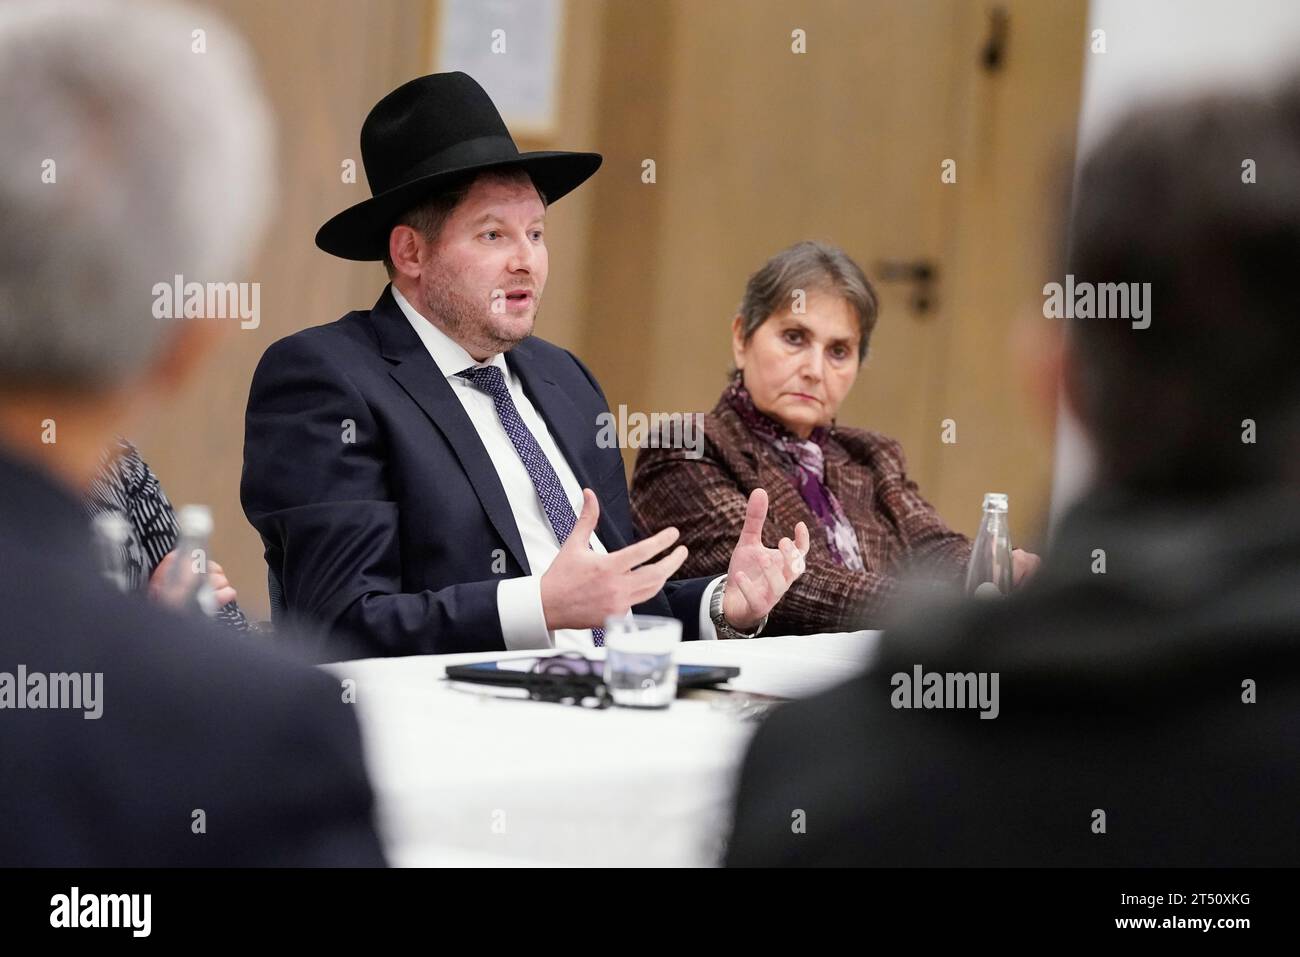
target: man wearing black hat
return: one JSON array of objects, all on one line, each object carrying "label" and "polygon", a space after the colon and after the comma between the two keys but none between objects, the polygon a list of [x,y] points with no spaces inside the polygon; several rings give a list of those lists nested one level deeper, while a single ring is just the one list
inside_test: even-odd
[{"label": "man wearing black hat", "polygon": [[463,72],[418,77],[377,103],[361,129],[362,156],[373,197],[333,217],[316,235],[320,249],[349,260],[383,260],[392,280],[372,309],[285,338],[268,348],[255,374],[247,410],[242,503],[265,543],[272,587],[285,611],[311,618],[361,643],[360,654],[386,655],[601,645],[606,617],[634,612],[679,617],[686,638],[751,636],[800,571],[808,544],[806,526],[771,549],[762,544],[767,495],[757,489],[725,577],[668,582],[687,554],[683,545],[654,561],[678,536],[672,528],[635,543],[620,453],[597,443],[598,425],[608,405],[591,372],[572,354],[531,335],[548,273],[544,210],[595,173],[602,160],[596,153],[519,152],[487,94]]}]

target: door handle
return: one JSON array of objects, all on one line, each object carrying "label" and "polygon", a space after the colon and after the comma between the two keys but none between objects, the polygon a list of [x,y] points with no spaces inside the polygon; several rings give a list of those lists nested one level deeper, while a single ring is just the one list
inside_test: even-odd
[{"label": "door handle", "polygon": [[909,301],[909,305],[914,315],[921,319],[935,308],[938,273],[937,263],[932,260],[921,258],[912,260],[882,260],[877,264],[876,272],[881,282],[888,283],[909,283],[913,287]]}]

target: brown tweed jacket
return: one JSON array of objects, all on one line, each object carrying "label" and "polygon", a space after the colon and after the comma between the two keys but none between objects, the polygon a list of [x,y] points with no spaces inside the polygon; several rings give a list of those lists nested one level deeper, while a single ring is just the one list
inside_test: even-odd
[{"label": "brown tweed jacket", "polygon": [[758,486],[767,490],[770,506],[762,540],[774,547],[782,536],[793,537],[797,521],[807,523],[812,541],[805,571],[772,612],[764,634],[802,634],[876,627],[885,601],[894,592],[903,569],[923,565],[931,575],[958,580],[963,575],[972,544],[964,535],[949,529],[907,476],[900,443],[876,432],[835,426],[825,448],[825,481],[856,531],[865,571],[852,571],[834,562],[826,543],[825,531],[802,498],[781,453],[753,435],[724,398],[704,419],[704,456],[689,459],[687,449],[647,448],[639,452],[630,489],[634,520],[641,535],[676,525],[690,554],[678,574],[687,577],[724,574],[741,529],[749,493]]}]

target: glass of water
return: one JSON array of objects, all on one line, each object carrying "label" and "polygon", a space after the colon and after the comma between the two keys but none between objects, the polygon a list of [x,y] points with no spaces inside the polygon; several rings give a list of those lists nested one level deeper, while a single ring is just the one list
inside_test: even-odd
[{"label": "glass of water", "polygon": [[681,639],[682,625],[678,619],[654,616],[628,615],[606,619],[604,640],[606,652],[604,681],[616,705],[643,708],[667,708],[676,697],[677,673],[673,654]]}]

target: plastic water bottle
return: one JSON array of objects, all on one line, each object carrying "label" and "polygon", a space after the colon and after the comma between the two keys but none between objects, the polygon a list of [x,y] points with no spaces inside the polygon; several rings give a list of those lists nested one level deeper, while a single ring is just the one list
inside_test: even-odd
[{"label": "plastic water bottle", "polygon": [[1008,517],[1008,496],[1004,493],[985,493],[983,501],[983,514],[979,531],[975,540],[966,577],[966,594],[978,597],[993,597],[1009,594],[1012,586],[1012,553]]},{"label": "plastic water bottle", "polygon": [[107,581],[120,591],[127,592],[130,588],[127,570],[127,551],[131,533],[130,526],[125,517],[119,512],[106,512],[95,516],[92,521],[92,526],[101,572]]},{"label": "plastic water bottle", "polygon": [[217,600],[209,581],[207,565],[209,544],[213,528],[213,523],[210,508],[199,505],[185,505],[177,513],[179,532],[177,547],[178,554],[170,570],[166,587],[168,604],[184,611],[192,611],[212,618],[218,610]]}]

